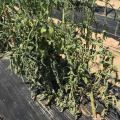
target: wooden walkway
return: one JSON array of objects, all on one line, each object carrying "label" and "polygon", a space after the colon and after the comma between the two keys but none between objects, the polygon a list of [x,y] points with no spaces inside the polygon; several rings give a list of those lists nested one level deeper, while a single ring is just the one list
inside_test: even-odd
[{"label": "wooden walkway", "polygon": [[11,73],[9,69],[7,69],[9,64],[8,60],[0,60],[0,120],[50,120],[40,108],[38,104],[31,99],[29,90],[28,90],[26,85],[22,82],[22,80],[12,73]]}]

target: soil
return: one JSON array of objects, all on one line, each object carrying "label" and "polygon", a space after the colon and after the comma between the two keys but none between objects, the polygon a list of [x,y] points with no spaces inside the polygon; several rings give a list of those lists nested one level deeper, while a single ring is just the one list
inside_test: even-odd
[{"label": "soil", "polygon": [[[110,0],[110,2],[109,2],[113,7],[114,9],[118,9],[120,6],[120,0]],[[104,1],[106,0],[98,0],[96,1],[97,5],[101,6],[105,6],[105,2]]]},{"label": "soil", "polygon": [[107,38],[104,43],[104,45],[109,47],[110,51],[112,51],[113,54],[115,58],[114,59],[114,64],[118,71],[118,75],[120,80],[120,43],[119,45],[120,42],[115,40],[116,39],[111,38]]},{"label": "soil", "polygon": [[[113,63],[116,68],[117,68],[119,80],[120,78],[120,41],[114,39],[110,37],[107,37],[104,41],[104,46],[107,47],[108,47],[108,49],[112,52],[114,56],[114,60]],[[102,38],[103,35],[102,34],[98,34],[98,37]],[[93,37],[94,37],[94,36],[93,35]]]}]

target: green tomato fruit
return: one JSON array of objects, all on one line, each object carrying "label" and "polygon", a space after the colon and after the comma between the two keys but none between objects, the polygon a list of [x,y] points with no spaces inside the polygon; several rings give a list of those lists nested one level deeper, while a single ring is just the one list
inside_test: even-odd
[{"label": "green tomato fruit", "polygon": [[47,31],[45,27],[42,27],[40,31],[41,33],[45,33]]}]

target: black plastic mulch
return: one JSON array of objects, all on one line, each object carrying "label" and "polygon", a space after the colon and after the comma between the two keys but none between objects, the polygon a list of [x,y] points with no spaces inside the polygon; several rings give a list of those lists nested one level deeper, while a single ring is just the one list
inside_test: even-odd
[{"label": "black plastic mulch", "polygon": [[[117,32],[116,29],[118,23],[117,16],[119,16],[120,14],[120,10],[113,9],[111,8],[107,8],[108,13],[106,17],[104,14],[103,16],[105,7],[99,6],[98,5],[95,9],[95,16],[96,20],[91,26],[94,31],[102,32],[102,31],[106,30],[106,33],[108,37],[111,37],[117,40],[120,40],[120,30],[119,30],[120,28],[118,28]],[[84,19],[83,20],[84,16],[84,13],[82,13],[80,8],[76,9],[78,10],[71,11],[69,15],[65,16],[68,17],[66,18],[72,20],[76,23],[81,23]],[[62,18],[62,14],[61,10],[54,9],[52,12],[51,17],[53,17],[61,20]],[[73,16],[74,13],[74,18]],[[117,15],[116,13],[117,11]]]},{"label": "black plastic mulch", "polygon": [[9,68],[8,70],[9,61],[7,60],[0,60],[0,120],[50,120],[45,114],[43,110],[40,108],[38,104],[31,99],[30,92],[27,87],[22,81],[21,79],[14,74],[10,72]]}]

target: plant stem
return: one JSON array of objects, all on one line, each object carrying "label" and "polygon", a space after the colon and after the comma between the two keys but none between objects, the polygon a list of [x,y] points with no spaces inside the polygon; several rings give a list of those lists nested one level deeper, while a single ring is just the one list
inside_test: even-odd
[{"label": "plant stem", "polygon": [[63,7],[62,14],[62,24],[66,23],[65,22],[65,11]]},{"label": "plant stem", "polygon": [[94,100],[94,96],[92,91],[90,94],[91,106],[92,114],[95,119],[96,117],[96,110]]}]

